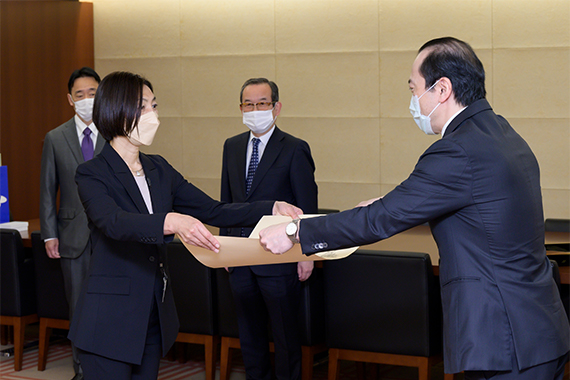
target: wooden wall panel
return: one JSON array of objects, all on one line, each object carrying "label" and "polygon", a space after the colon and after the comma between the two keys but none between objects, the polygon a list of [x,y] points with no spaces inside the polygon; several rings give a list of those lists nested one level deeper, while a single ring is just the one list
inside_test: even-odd
[{"label": "wooden wall panel", "polygon": [[14,220],[25,220],[39,217],[39,188],[42,146],[45,134],[73,116],[74,112],[67,102],[67,82],[73,70],[85,66],[94,67],[93,4],[70,1],[1,1],[0,6],[1,73],[0,98],[0,152],[2,156],[2,165],[8,165],[10,208]]}]

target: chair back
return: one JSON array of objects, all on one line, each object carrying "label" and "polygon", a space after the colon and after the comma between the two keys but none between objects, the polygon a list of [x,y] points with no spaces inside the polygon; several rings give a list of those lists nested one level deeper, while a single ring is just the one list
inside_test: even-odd
[{"label": "chair back", "polygon": [[45,249],[45,244],[39,231],[35,231],[31,233],[33,257],[34,261],[37,298],[37,313],[40,318],[44,318],[69,320],[69,307],[65,292],[65,288],[63,274],[61,267],[61,263],[59,259],[53,259],[49,258]]},{"label": "chair back", "polygon": [[360,249],[343,260],[324,261],[324,275],[326,326],[327,345],[332,348],[427,357],[440,354],[442,350],[442,316],[439,286],[433,272],[430,256],[424,253],[369,251]]},{"label": "chair back", "polygon": [[570,232],[570,219],[557,219],[551,218],[545,220],[545,231],[556,232]]},{"label": "chair back", "polygon": [[16,230],[10,229],[0,229],[1,240],[0,253],[0,266],[1,270],[0,279],[0,315],[5,316],[16,316],[20,317],[36,313],[36,299],[34,275],[34,266],[33,259],[26,254],[22,241],[20,233]]},{"label": "chair back", "polygon": [[217,317],[214,286],[214,270],[199,263],[180,241],[176,240],[167,245],[168,265],[172,289],[180,323],[180,332],[207,335],[217,335]]}]

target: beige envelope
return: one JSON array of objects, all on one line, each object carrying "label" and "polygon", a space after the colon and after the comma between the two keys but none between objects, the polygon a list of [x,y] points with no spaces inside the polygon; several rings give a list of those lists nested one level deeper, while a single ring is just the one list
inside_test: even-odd
[{"label": "beige envelope", "polygon": [[[359,247],[354,247],[346,249],[323,252],[309,256],[302,254],[300,244],[295,244],[292,249],[281,255],[275,255],[270,252],[264,250],[259,243],[259,231],[271,225],[287,222],[292,220],[287,216],[264,216],[256,226],[249,238],[232,237],[224,236],[215,236],[220,244],[220,249],[218,253],[206,249],[183,243],[188,250],[204,265],[213,268],[273,264],[304,261],[317,261],[327,259],[340,259],[348,256],[354,252]],[[320,215],[303,215],[302,218],[315,217]]]}]

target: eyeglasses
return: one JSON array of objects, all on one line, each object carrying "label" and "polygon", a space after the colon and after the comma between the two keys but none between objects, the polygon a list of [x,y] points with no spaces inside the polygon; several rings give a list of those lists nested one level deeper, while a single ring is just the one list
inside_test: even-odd
[{"label": "eyeglasses", "polygon": [[241,107],[243,111],[248,112],[253,111],[255,108],[262,111],[271,109],[276,102],[259,102],[257,103],[241,103],[240,106]]}]

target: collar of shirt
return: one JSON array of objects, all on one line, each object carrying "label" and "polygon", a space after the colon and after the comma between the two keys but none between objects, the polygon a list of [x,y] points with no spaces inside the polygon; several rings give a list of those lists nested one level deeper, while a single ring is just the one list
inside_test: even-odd
[{"label": "collar of shirt", "polygon": [[442,129],[441,136],[443,137],[448,126],[455,117],[458,117],[456,116],[468,107],[464,107],[454,114],[446,123]]},{"label": "collar of shirt", "polygon": [[[259,162],[261,159],[264,151],[267,144],[275,129],[275,124],[267,133],[260,137],[259,136],[260,142],[260,143],[258,147],[258,156]],[[247,158],[247,165],[249,165],[249,163],[251,156],[253,148],[253,144],[251,142],[253,138],[256,138],[250,130],[249,141],[248,139]]]},{"label": "collar of shirt", "polygon": [[78,136],[80,147],[84,136],[83,132],[85,128],[89,128],[92,132],[90,136],[93,142],[93,147],[95,148],[96,143],[98,134],[98,131],[96,127],[92,121],[88,127],[80,118],[79,118],[77,114],[75,114],[74,119]]}]

